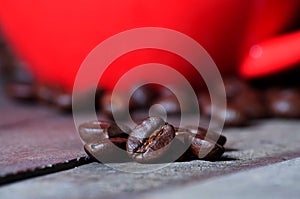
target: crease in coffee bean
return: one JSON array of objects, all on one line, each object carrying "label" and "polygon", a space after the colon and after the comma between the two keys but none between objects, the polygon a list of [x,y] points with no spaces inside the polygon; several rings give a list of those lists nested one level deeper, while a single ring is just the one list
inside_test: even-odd
[{"label": "crease in coffee bean", "polygon": [[129,155],[136,161],[142,163],[159,162],[163,161],[165,155],[169,149],[171,141],[175,138],[175,131],[173,126],[165,122],[162,118],[158,117],[148,117],[140,124],[135,127],[132,132],[127,141],[127,151]]},{"label": "crease in coffee bean", "polygon": [[164,125],[162,128],[163,129],[160,129],[156,131],[152,134],[151,135],[147,140],[146,138],[146,142],[145,140],[134,153],[143,153],[147,151],[149,147],[150,148],[153,150],[151,145],[155,142],[156,138],[162,135],[164,129]]}]

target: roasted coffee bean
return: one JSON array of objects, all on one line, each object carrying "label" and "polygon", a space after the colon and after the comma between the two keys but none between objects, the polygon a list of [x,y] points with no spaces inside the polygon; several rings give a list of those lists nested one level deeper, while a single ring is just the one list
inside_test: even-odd
[{"label": "roasted coffee bean", "polygon": [[57,91],[55,94],[54,99],[54,103],[58,109],[62,111],[69,112],[72,110],[72,97],[71,93],[69,93],[61,91],[62,92]]},{"label": "roasted coffee bean", "polygon": [[226,143],[227,140],[225,136],[221,134],[217,133],[213,131],[208,132],[208,130],[204,128],[200,127],[191,126],[187,126],[182,128],[177,128],[175,127],[176,134],[178,134],[178,132],[188,132],[193,134],[190,136],[193,136],[197,138],[204,139],[206,137],[212,141],[217,143],[218,144],[222,146]]},{"label": "roasted coffee bean", "polygon": [[107,91],[103,88],[100,87],[96,89],[95,100],[95,108],[97,111],[101,111],[102,107],[101,101],[104,95]]},{"label": "roasted coffee bean", "polygon": [[103,108],[101,108],[101,112],[107,117],[111,119],[113,119],[112,106],[114,107],[114,113],[118,118],[119,119],[125,119],[126,111],[128,111],[129,107],[129,104],[126,103],[124,99],[124,95],[120,94],[122,93],[115,94],[113,99],[111,93],[105,93],[103,97],[102,97],[100,101],[101,105],[99,105]]},{"label": "roasted coffee bean", "polygon": [[[236,104],[232,102],[228,102],[227,105],[226,109],[222,109],[218,107],[215,107],[216,111],[215,117],[211,119],[213,119],[219,121],[224,119],[224,125],[227,126],[243,126],[247,124],[248,120],[247,114],[246,114],[245,110]],[[205,116],[207,117],[211,117],[212,115],[211,110],[212,112],[212,106],[210,98],[208,94],[204,93],[205,94],[199,95],[199,99],[200,109]]]},{"label": "roasted coffee bean", "polygon": [[[223,146],[208,138],[204,139],[206,138],[202,135],[210,135],[208,134],[207,134],[207,130],[194,128],[188,129],[177,128],[178,131],[176,131],[176,137],[180,136],[184,137],[183,142],[186,150],[186,146],[189,146],[188,150],[181,157],[181,159],[186,160],[198,159],[209,160],[215,160],[221,157],[225,150]],[[220,143],[225,144],[226,140],[226,136],[222,136],[224,137],[220,139]]]},{"label": "roasted coffee bean", "polygon": [[35,90],[34,86],[31,84],[27,83],[15,82],[10,82],[6,87],[6,91],[7,95],[13,99],[18,100],[30,102],[36,99]]},{"label": "roasted coffee bean", "polygon": [[103,163],[118,162],[122,162],[129,161],[130,159],[125,150],[126,150],[126,144],[127,138],[112,138],[106,139],[108,138],[100,140],[91,142],[90,142],[84,145],[84,149],[88,155],[96,160],[101,162]]},{"label": "roasted coffee bean", "polygon": [[128,139],[127,144],[127,151],[130,157],[134,160],[141,163],[158,162],[164,162],[163,158],[165,154],[167,154],[169,148],[171,143],[175,136],[175,131],[173,126],[167,123],[159,117],[149,117],[143,121],[140,125],[136,126],[132,131]]},{"label": "roasted coffee bean", "polygon": [[194,137],[192,137],[191,142],[190,151],[196,156],[200,159],[207,160],[211,160],[209,161],[215,160],[221,157],[225,150],[223,146],[216,144],[214,144],[214,142],[208,140],[204,140],[200,138]]},{"label": "roasted coffee bean", "polygon": [[95,142],[106,139],[111,138],[127,138],[131,131],[132,130],[128,127],[124,125],[118,125],[114,123],[101,121],[92,121],[94,122],[89,122],[81,124],[78,129],[81,137],[86,143],[89,142]]},{"label": "roasted coffee bean", "polygon": [[244,89],[240,91],[238,95],[232,100],[232,104],[233,103],[237,106],[244,111],[248,118],[254,119],[258,118],[262,118],[267,116],[267,109],[262,96],[260,92],[259,91],[249,87],[245,87]]},{"label": "roasted coffee bean", "polygon": [[133,110],[138,108],[147,109],[150,105],[152,101],[156,96],[156,92],[157,93],[154,87],[150,84],[146,84],[135,89],[130,99],[130,106]]},{"label": "roasted coffee bean", "polygon": [[55,93],[54,88],[49,86],[45,84],[40,84],[40,83],[36,85],[36,94],[39,102],[43,104],[53,104],[54,102],[55,97]]},{"label": "roasted coffee bean", "polygon": [[164,86],[160,85],[158,87],[157,85],[158,96],[156,97],[164,97],[171,96],[173,95],[174,97],[174,93],[168,88]]},{"label": "roasted coffee bean", "polygon": [[154,101],[154,104],[159,104],[164,107],[165,113],[173,115],[181,113],[181,110],[180,105],[175,95],[171,95],[167,96],[161,97]]},{"label": "roasted coffee bean", "polygon": [[228,104],[226,108],[226,110],[218,110],[217,115],[217,119],[221,120],[222,119],[224,118],[225,119],[224,124],[226,126],[242,126],[247,125],[248,121],[246,114],[243,109],[242,109],[238,106],[234,104]]},{"label": "roasted coffee bean", "polygon": [[284,89],[282,88],[278,88],[276,89],[272,89],[267,92],[266,97],[267,102],[270,115],[277,117],[292,118],[296,118],[300,117],[300,90],[298,89],[292,88],[288,88]]},{"label": "roasted coffee bean", "polygon": [[247,87],[245,83],[241,80],[235,77],[228,77],[223,79],[225,80],[223,81],[226,95],[226,97],[229,101],[232,98],[236,97],[240,92],[242,90],[246,87]]},{"label": "roasted coffee bean", "polygon": [[180,135],[176,135],[172,142],[171,142],[169,150],[168,148],[168,153],[165,153],[162,158],[159,158],[163,161],[168,162],[180,161],[184,161],[188,159],[186,152],[188,151],[190,144],[186,141],[185,140],[184,136]]},{"label": "roasted coffee bean", "polygon": [[211,110],[212,112],[211,108],[212,108],[211,104],[211,100],[209,94],[205,93],[202,93],[198,95],[198,100],[200,112],[202,114],[206,117],[210,117],[211,115]]}]

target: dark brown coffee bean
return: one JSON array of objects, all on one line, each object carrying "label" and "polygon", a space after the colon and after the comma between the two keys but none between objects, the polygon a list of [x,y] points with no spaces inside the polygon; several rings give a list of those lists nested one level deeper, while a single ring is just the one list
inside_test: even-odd
[{"label": "dark brown coffee bean", "polygon": [[156,92],[157,93],[154,87],[150,84],[146,84],[135,89],[130,99],[130,108],[133,109],[133,110],[138,108],[147,109],[150,105],[152,101],[156,96]]},{"label": "dark brown coffee bean", "polygon": [[164,107],[165,112],[172,115],[181,113],[180,105],[175,95],[168,95],[170,96],[165,96],[157,99],[157,100],[154,101],[154,104],[159,104]]},{"label": "dark brown coffee bean", "polygon": [[277,117],[292,118],[296,118],[300,117],[300,91],[299,89],[287,88],[285,89],[279,88],[275,89],[272,89],[267,92],[266,97],[267,102],[269,111],[271,115]]},{"label": "dark brown coffee bean", "polygon": [[158,96],[159,97],[175,96],[174,95],[174,93],[168,88],[164,86],[161,85],[157,86]]},{"label": "dark brown coffee bean", "polygon": [[224,85],[226,96],[226,97],[229,101],[230,99],[236,97],[240,92],[242,90],[246,87],[247,87],[245,83],[241,80],[235,77],[226,77],[228,78],[224,78]]},{"label": "dark brown coffee bean", "polygon": [[100,87],[96,89],[95,100],[95,108],[97,111],[101,111],[102,107],[101,101],[104,95],[107,91],[103,88]]},{"label": "dark brown coffee bean", "polygon": [[176,135],[176,136],[173,140],[170,145],[170,148],[168,149],[168,153],[164,153],[166,154],[160,159],[163,160],[164,160],[164,162],[184,161],[188,160],[187,159],[186,152],[188,151],[190,144],[186,141],[185,140],[184,136],[180,135]]},{"label": "dark brown coffee bean", "polygon": [[237,106],[244,111],[248,118],[259,118],[266,117],[267,115],[267,109],[262,96],[259,91],[249,87],[246,87],[243,89],[232,99],[232,103],[233,103]]},{"label": "dark brown coffee bean", "polygon": [[192,153],[200,159],[207,160],[211,160],[209,161],[215,160],[221,157],[225,150],[223,146],[216,144],[210,141],[201,139],[196,137],[193,137],[191,141],[191,145],[190,149]]},{"label": "dark brown coffee bean", "polygon": [[131,131],[131,130],[128,126],[122,125],[118,126],[117,124],[108,122],[100,121],[96,121],[92,122],[89,122],[81,124],[78,129],[79,133],[81,137],[86,143],[89,142],[96,142],[104,139],[113,138],[127,138]]},{"label": "dark brown coffee bean", "polygon": [[69,112],[72,110],[72,97],[71,93],[69,93],[61,91],[62,92],[58,91],[55,94],[54,99],[54,103],[58,109],[62,111]]},{"label": "dark brown coffee bean", "polygon": [[157,162],[161,162],[165,161],[161,158],[167,153],[171,143],[175,136],[175,132],[174,127],[167,123],[159,117],[149,117],[143,121],[140,125],[136,126],[132,131],[128,139],[127,144],[127,151],[130,156],[136,161],[142,163]]},{"label": "dark brown coffee bean", "polygon": [[91,142],[84,145],[84,149],[89,156],[97,160],[98,161],[105,163],[110,162],[122,162],[129,161],[130,159],[127,154],[126,151],[126,143],[127,139],[125,138],[112,138],[108,139],[105,139],[99,140],[95,142]]},{"label": "dark brown coffee bean", "polygon": [[49,86],[45,84],[40,84],[40,83],[36,85],[36,94],[38,99],[40,103],[45,104],[52,104],[54,103],[55,95],[54,88]]},{"label": "dark brown coffee bean", "polygon": [[197,138],[204,139],[206,137],[212,141],[217,143],[218,144],[222,146],[226,143],[227,140],[225,136],[221,134],[217,133],[213,131],[208,132],[208,130],[204,128],[200,127],[190,126],[186,126],[188,127],[180,128],[175,128],[176,134],[178,134],[178,132],[189,132],[193,134],[191,135]]},{"label": "dark brown coffee bean", "polygon": [[248,120],[246,114],[243,109],[234,104],[228,104],[226,108],[226,110],[218,110],[217,115],[217,119],[220,120],[225,119],[224,124],[226,126],[243,126],[247,124]]},{"label": "dark brown coffee bean", "polygon": [[199,94],[198,96],[198,100],[200,112],[200,114],[205,116],[206,117],[210,117],[211,115],[211,110],[212,112],[211,108],[212,108],[211,104],[211,100],[209,94],[208,94],[204,92],[204,93]]},{"label": "dark brown coffee bean", "polygon": [[127,112],[129,108],[129,104],[126,103],[124,99],[124,95],[120,94],[122,93],[115,94],[113,99],[111,93],[105,93],[100,102],[101,104],[101,112],[107,117],[111,119],[113,119],[112,106],[114,107],[114,114],[116,114],[119,119],[127,119],[125,118],[124,118],[126,114],[126,110]]},{"label": "dark brown coffee bean", "polygon": [[27,83],[15,82],[10,82],[6,87],[6,91],[7,95],[13,99],[18,100],[24,101],[28,101],[28,102],[32,101],[36,99],[35,90],[34,86],[31,84]]},{"label": "dark brown coffee bean", "polygon": [[[176,137],[179,136],[183,136],[184,138],[183,140],[185,148],[188,144],[189,148],[188,149],[181,157],[182,160],[202,159],[205,160],[215,160],[221,157],[225,150],[223,146],[215,142],[201,135],[206,134],[207,130],[202,131],[202,129],[201,128],[201,132],[196,129],[184,131],[181,131],[186,129],[183,129],[179,128],[177,133],[176,131]],[[224,140],[220,141],[224,143]],[[226,138],[224,135],[225,140],[226,142]]]},{"label": "dark brown coffee bean", "polygon": [[[224,125],[227,126],[243,126],[247,124],[248,120],[248,118],[246,112],[236,104],[232,102],[227,102],[227,105],[226,109],[222,109],[218,107],[213,107],[216,109],[216,113],[214,118],[211,119],[219,121],[224,119]],[[204,92],[204,94],[199,95],[199,101],[201,113],[205,115],[207,117],[211,117],[212,115],[212,106],[210,98],[208,94]],[[233,99],[229,100],[232,101],[232,100]]]}]

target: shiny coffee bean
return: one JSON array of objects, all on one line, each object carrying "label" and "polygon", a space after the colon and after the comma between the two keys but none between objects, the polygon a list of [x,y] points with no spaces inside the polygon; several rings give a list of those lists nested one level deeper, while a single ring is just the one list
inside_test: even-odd
[{"label": "shiny coffee bean", "polygon": [[127,138],[131,131],[132,130],[128,127],[124,125],[118,125],[114,123],[101,121],[92,121],[94,122],[89,122],[81,124],[78,129],[81,137],[86,143],[89,142],[95,142],[106,139],[111,138]]},{"label": "shiny coffee bean", "polygon": [[108,139],[102,139],[97,141],[91,142],[88,143],[84,145],[84,149],[88,155],[96,160],[101,162],[103,163],[118,162],[122,162],[129,161],[130,159],[125,151],[126,150],[126,146],[127,138],[110,138]]},{"label": "shiny coffee bean", "polygon": [[[246,113],[243,108],[242,108],[233,102],[227,102],[227,106],[226,109],[223,109],[216,107],[216,112],[214,120],[220,121],[224,119],[224,125],[227,126],[243,126],[247,124],[248,120],[247,114]],[[210,98],[208,94],[204,93],[205,94],[199,95],[199,101],[201,113],[208,117],[212,117],[212,106]],[[232,100],[233,99],[229,100],[232,101]]]},{"label": "shiny coffee bean", "polygon": [[45,84],[37,84],[36,87],[36,94],[39,102],[43,104],[52,104],[54,103],[55,95],[54,87],[51,87]]},{"label": "shiny coffee bean", "polygon": [[159,97],[165,97],[174,95],[174,93],[168,88],[164,86],[160,85],[156,87],[157,88],[158,96]]},{"label": "shiny coffee bean", "polygon": [[228,78],[224,78],[224,86],[227,100],[233,98],[238,95],[239,95],[240,91],[247,87],[245,83],[241,80],[235,77],[226,77]]},{"label": "shiny coffee bean", "polygon": [[[183,146],[189,146],[188,150],[181,157],[181,159],[186,160],[198,159],[209,160],[215,160],[221,157],[224,152],[225,151],[223,146],[210,139],[203,136],[201,135],[206,134],[207,134],[207,130],[206,129],[206,133],[202,132],[201,128],[201,132],[195,128],[190,130],[191,129],[184,129],[178,128],[179,131],[176,132],[176,137],[179,136],[183,136],[185,145]],[[224,139],[219,142],[225,143],[224,140],[226,141],[226,137],[224,135]]]},{"label": "shiny coffee bean", "polygon": [[240,92],[232,101],[234,104],[244,111],[248,118],[254,119],[258,118],[262,118],[267,116],[267,109],[262,96],[260,92],[256,90],[249,87],[247,87],[240,91]]},{"label": "shiny coffee bean", "polygon": [[101,111],[102,107],[100,106],[102,106],[101,101],[104,95],[107,91],[103,88],[100,87],[96,89],[95,100],[95,108],[97,111]]},{"label": "shiny coffee bean", "polygon": [[226,110],[218,110],[217,116],[218,117],[216,118],[220,120],[224,118],[225,119],[224,124],[226,126],[243,126],[247,124],[248,123],[248,119],[246,114],[243,109],[242,109],[238,106],[235,104],[228,104],[226,108]]},{"label": "shiny coffee bean", "polygon": [[296,118],[300,117],[300,91],[299,89],[287,88],[285,89],[279,88],[275,89],[273,89],[269,90],[266,96],[266,98],[270,115],[277,117],[292,118]]},{"label": "shiny coffee bean", "polygon": [[198,95],[198,101],[199,105],[200,113],[206,117],[210,117],[211,115],[211,110],[212,112],[211,108],[212,108],[211,104],[211,100],[209,94],[205,93],[202,93]]},{"label": "shiny coffee bean", "polygon": [[34,86],[32,84],[19,82],[10,82],[6,87],[6,89],[5,89],[8,96],[13,99],[23,101],[28,101],[28,102],[32,101],[36,99],[35,90]]},{"label": "shiny coffee bean", "polygon": [[152,101],[156,95],[156,91],[154,87],[150,84],[146,84],[135,89],[130,99],[130,106],[133,110],[136,109],[142,108],[143,109],[147,109],[150,105]]},{"label": "shiny coffee bean", "polygon": [[173,126],[167,123],[159,117],[149,117],[143,121],[140,125],[136,126],[132,131],[128,139],[127,144],[127,151],[130,157],[134,160],[141,163],[160,162],[164,162],[163,156],[167,153],[171,143],[175,136],[175,131]]},{"label": "shiny coffee bean", "polygon": [[181,132],[188,132],[193,134],[190,136],[193,136],[197,138],[204,139],[206,137],[212,141],[222,146],[225,144],[227,140],[225,136],[221,134],[217,133],[213,131],[208,132],[208,130],[201,127],[189,126],[187,126],[183,128],[175,128],[176,133]]},{"label": "shiny coffee bean", "polygon": [[55,94],[54,99],[54,103],[58,109],[62,111],[69,112],[72,110],[72,97],[71,93],[69,93],[61,91],[57,91]]},{"label": "shiny coffee bean", "polygon": [[167,114],[176,115],[174,114],[179,114],[181,112],[180,105],[175,95],[171,95],[167,96],[161,97],[154,101],[154,104],[160,104],[164,109]]},{"label": "shiny coffee bean", "polygon": [[214,142],[206,140],[201,139],[196,137],[194,137],[191,139],[191,143],[190,150],[194,155],[200,159],[207,160],[211,160],[209,161],[215,160],[221,157],[225,150],[223,146],[216,144],[214,144]]},{"label": "shiny coffee bean", "polygon": [[180,135],[176,135],[176,136],[171,143],[167,153],[165,153],[161,159],[162,161],[166,162],[183,161],[187,160],[186,153],[186,151],[188,151],[190,144],[188,144],[187,140],[186,142],[184,137]]},{"label": "shiny coffee bean", "polygon": [[120,93],[113,96],[115,97],[113,99],[111,93],[105,93],[103,97],[102,97],[100,101],[101,105],[101,112],[107,117],[111,119],[113,119],[112,106],[114,107],[114,112],[119,119],[125,119],[126,111],[128,111],[129,105],[125,102],[124,97],[125,96]]}]

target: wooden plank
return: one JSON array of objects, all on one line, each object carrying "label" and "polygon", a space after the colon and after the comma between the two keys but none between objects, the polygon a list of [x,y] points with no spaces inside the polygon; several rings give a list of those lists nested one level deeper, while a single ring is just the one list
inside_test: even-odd
[{"label": "wooden plank", "polygon": [[[221,160],[216,162],[198,161],[172,163],[166,167],[152,172],[140,173],[131,173],[120,171],[99,163],[93,163],[69,170],[8,185],[0,188],[0,195],[12,198],[79,198],[129,198],[143,192],[150,192],[154,190],[158,191],[167,188],[182,186],[187,186],[193,182],[200,182],[213,177],[218,177],[227,174],[264,165],[271,164],[300,156],[300,132],[299,134],[300,125],[299,120],[278,120],[273,119],[259,122],[255,125],[243,128],[233,128],[224,130],[224,134],[228,137],[228,142],[227,147],[231,149],[226,152]],[[121,163],[113,166],[118,166],[123,169],[132,167],[135,163]]]},{"label": "wooden plank", "polygon": [[[74,125],[71,115],[60,115],[58,114],[54,117],[45,117],[38,119],[32,119],[27,122],[20,123],[0,129],[0,176],[4,177],[11,174],[16,174],[21,172],[30,171],[47,167],[51,167],[56,164],[65,162],[80,158],[86,157],[83,147]],[[30,112],[26,113],[30,115]]]}]

